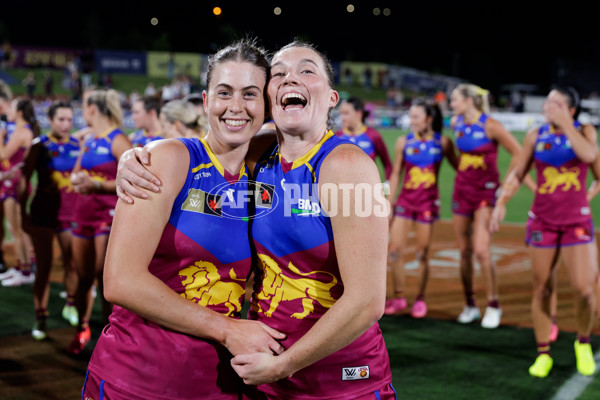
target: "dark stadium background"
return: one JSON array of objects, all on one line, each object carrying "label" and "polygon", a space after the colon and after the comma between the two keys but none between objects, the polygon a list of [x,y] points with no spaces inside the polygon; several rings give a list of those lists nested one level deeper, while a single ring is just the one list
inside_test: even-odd
[{"label": "dark stadium background", "polygon": [[[143,2],[106,0],[108,1],[48,2],[6,1],[0,7],[0,40],[8,38],[13,45],[24,45],[135,50],[155,50],[210,53],[231,40],[248,34],[258,36],[266,48],[273,49],[297,37],[312,41],[334,61],[360,61],[392,63],[465,79],[496,91],[504,83],[538,84],[544,93],[553,83],[570,83],[583,93],[600,90],[600,47],[598,31],[598,14],[591,3],[579,0],[552,2],[507,0],[501,1],[474,1],[324,0],[318,1],[248,0]],[[217,17],[211,12],[214,6],[222,7],[222,14]],[[356,10],[350,14],[346,10],[347,4],[353,4]],[[272,11],[279,6],[283,12],[277,17]],[[155,27],[149,23],[153,16],[159,21]],[[381,10],[380,16],[372,15],[375,7]],[[382,15],[385,8],[390,10],[390,16]]]}]

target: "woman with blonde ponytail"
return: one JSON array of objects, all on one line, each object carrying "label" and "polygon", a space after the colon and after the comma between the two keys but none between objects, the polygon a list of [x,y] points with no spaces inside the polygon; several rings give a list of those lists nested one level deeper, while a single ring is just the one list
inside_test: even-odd
[{"label": "woman with blonde ponytail", "polygon": [[207,131],[208,124],[207,117],[197,112],[197,108],[191,102],[184,100],[176,99],[166,103],[161,109],[159,120],[165,137],[170,138],[180,137],[189,138],[198,137],[196,138],[204,137]]},{"label": "woman with blonde ponytail", "polygon": [[121,129],[123,114],[120,104],[119,95],[115,90],[88,90],[83,95],[83,117],[93,133],[83,140],[79,158],[71,175],[74,191],[79,194],[76,200],[73,218],[72,235],[73,258],[78,274],[79,282],[75,297],[75,302],[79,317],[77,331],[67,351],[73,354],[79,354],[91,339],[89,324],[92,306],[91,289],[96,279],[99,287],[98,294],[102,302],[103,320],[107,324],[112,307],[105,299],[103,293],[103,271],[106,252],[114,211],[117,201],[115,181],[118,161],[122,154],[131,147],[130,141]]},{"label": "woman with blonde ponytail", "polygon": [[[491,214],[496,201],[496,193],[499,186],[499,172],[497,166],[498,143],[514,157],[522,148],[514,137],[500,122],[489,116],[488,91],[474,84],[460,84],[452,92],[450,105],[455,115],[451,122],[456,144],[460,154],[452,201],[453,225],[461,257],[460,265],[461,275],[466,300],[466,304],[458,318],[459,323],[470,323],[481,318],[481,313],[475,302],[473,283],[473,254],[480,265],[486,288],[487,306],[481,324],[484,328],[496,328],[500,323],[502,312],[499,302],[498,286],[495,268],[491,258],[491,234],[489,228]],[[528,187],[535,191],[535,184],[530,176],[525,181]]]}]

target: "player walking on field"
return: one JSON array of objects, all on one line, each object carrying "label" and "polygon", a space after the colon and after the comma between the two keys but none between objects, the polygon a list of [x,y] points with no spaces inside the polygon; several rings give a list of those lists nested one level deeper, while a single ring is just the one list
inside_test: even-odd
[{"label": "player walking on field", "polygon": [[[404,284],[404,264],[402,255],[409,232],[414,224],[416,230],[417,250],[417,258],[419,265],[419,285],[416,299],[412,307],[411,315],[416,318],[423,318],[427,312],[425,293],[429,275],[429,265],[428,252],[433,233],[433,224],[439,217],[439,208],[438,173],[444,156],[453,168],[457,168],[457,159],[453,142],[450,138],[442,135],[443,121],[441,111],[437,105],[417,99],[411,106],[409,113],[412,132],[398,138],[395,147],[396,154],[390,178],[390,193],[388,198],[391,205],[394,201],[398,187],[402,187],[396,203],[394,217],[392,217],[388,255],[392,271],[394,296],[386,301],[385,314],[394,314],[408,306],[403,292]],[[401,175],[404,170],[404,178],[400,186]]]},{"label": "player walking on field", "polygon": [[[459,323],[470,323],[480,318],[480,311],[475,302],[473,283],[473,255],[479,264],[485,281],[487,300],[487,306],[481,325],[486,328],[496,328],[500,323],[502,312],[499,302],[498,286],[495,267],[491,259],[491,235],[489,229],[490,215],[495,204],[496,192],[499,186],[499,172],[497,166],[498,143],[502,146],[514,157],[521,149],[520,144],[502,124],[489,116],[488,91],[472,84],[460,84],[452,91],[450,104],[455,114],[451,122],[454,133],[456,145],[460,153],[452,200],[453,225],[461,257],[460,265],[461,275],[466,300],[466,304],[458,317]],[[526,183],[531,188],[536,187],[530,177]]]},{"label": "player walking on field", "polygon": [[529,368],[530,375],[542,378],[547,376],[553,365],[549,338],[551,330],[551,298],[554,282],[553,271],[560,252],[569,275],[575,298],[575,308],[577,320],[577,338],[574,345],[578,371],[584,375],[593,375],[596,367],[590,343],[590,334],[596,321],[595,312],[597,306],[595,292],[598,282],[598,262],[591,211],[586,191],[586,182],[589,165],[595,162],[598,156],[597,131],[592,125],[577,122],[579,111],[579,95],[574,89],[557,87],[549,93],[543,107],[547,123],[541,127],[530,130],[525,137],[522,152],[516,159],[503,185],[503,190],[492,216],[490,230],[497,230],[505,214],[505,204],[529,170],[535,163],[538,186],[527,224],[526,241],[531,249],[533,280],[533,294],[531,310],[538,353],[535,363]]}]

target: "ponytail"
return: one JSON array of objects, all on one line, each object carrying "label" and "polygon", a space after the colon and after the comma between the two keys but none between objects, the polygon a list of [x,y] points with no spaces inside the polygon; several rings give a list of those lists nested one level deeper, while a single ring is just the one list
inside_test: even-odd
[{"label": "ponytail", "polygon": [[93,90],[87,100],[88,105],[95,105],[100,113],[110,119],[112,123],[119,127],[122,126],[123,112],[121,107],[119,94],[113,89],[103,90]]},{"label": "ponytail", "polygon": [[474,84],[463,83],[458,85],[455,90],[462,94],[463,97],[473,99],[473,104],[479,111],[483,113],[488,114],[490,110],[489,103],[489,91],[478,86]]},{"label": "ponytail", "polygon": [[32,101],[28,99],[22,99],[17,101],[17,111],[21,111],[23,119],[29,124],[33,133],[34,137],[38,137],[41,133],[41,129],[36,117]]}]

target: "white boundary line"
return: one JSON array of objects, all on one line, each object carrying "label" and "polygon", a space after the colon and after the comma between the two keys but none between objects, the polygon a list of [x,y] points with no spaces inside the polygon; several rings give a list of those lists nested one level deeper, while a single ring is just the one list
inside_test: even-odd
[{"label": "white boundary line", "polygon": [[[553,400],[575,400],[581,395],[594,379],[599,372],[598,366],[595,372],[592,376],[584,376],[577,372],[572,375],[560,388],[552,399]],[[600,350],[594,356],[597,365],[600,364]]]}]

